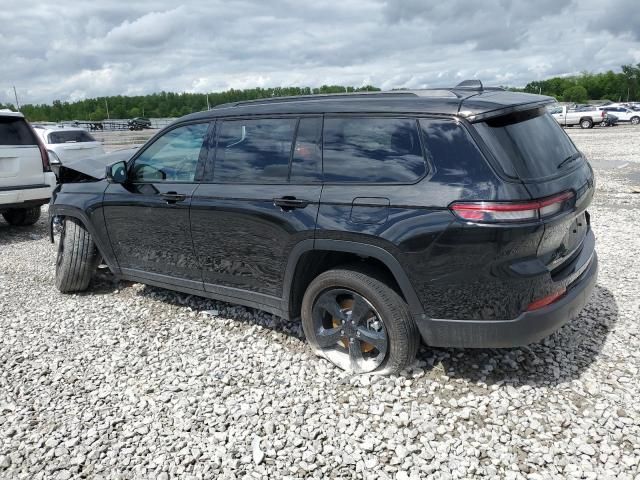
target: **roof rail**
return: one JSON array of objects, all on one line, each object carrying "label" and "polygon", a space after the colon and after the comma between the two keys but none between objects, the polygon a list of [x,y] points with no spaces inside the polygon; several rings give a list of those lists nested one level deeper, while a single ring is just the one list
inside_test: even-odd
[{"label": "roof rail", "polygon": [[215,108],[246,105],[249,104],[272,103],[307,101],[330,99],[338,99],[363,96],[370,96],[380,98],[389,98],[409,95],[418,96],[414,91],[408,91],[398,90],[396,91],[371,91],[359,92],[337,93],[324,94],[306,95],[293,96],[273,97],[233,102],[216,106]]},{"label": "roof rail", "polygon": [[458,98],[462,97],[453,90],[455,89],[441,88],[435,88],[431,89],[425,89],[409,90],[418,96],[423,97],[448,98]]}]

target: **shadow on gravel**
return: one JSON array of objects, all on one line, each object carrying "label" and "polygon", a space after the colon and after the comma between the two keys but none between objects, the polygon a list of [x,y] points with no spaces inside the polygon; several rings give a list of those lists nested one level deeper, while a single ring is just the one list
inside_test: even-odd
[{"label": "shadow on gravel", "polygon": [[610,331],[618,320],[618,308],[615,297],[607,288],[597,285],[590,300],[578,317],[574,319],[542,342],[524,347],[509,349],[430,349],[422,347],[417,359],[427,362],[428,377],[443,373],[452,378],[463,378],[468,381],[492,384],[503,382],[514,386],[527,385],[555,385],[578,378],[581,374],[598,356]]},{"label": "shadow on gravel", "polygon": [[[427,366],[415,366],[411,369],[425,369],[427,378],[436,378],[445,375],[451,378],[460,378],[472,383],[484,383],[488,384],[505,383],[512,385],[551,386],[577,378],[598,356],[610,331],[618,320],[618,307],[614,296],[607,288],[597,285],[589,302],[579,316],[540,343],[512,349],[455,349],[422,347],[417,358]],[[304,336],[300,322],[285,320],[265,312],[241,306],[151,286],[144,285],[133,294],[170,305],[189,308],[203,315],[211,315],[250,325],[257,325],[289,336],[304,342]],[[134,283],[121,281],[117,283],[108,269],[101,269],[86,295],[106,294],[129,288]]]},{"label": "shadow on gravel", "polygon": [[[298,321],[289,321],[266,312],[243,306],[188,294],[149,285],[144,285],[134,294],[153,300],[157,300],[167,304],[179,307],[188,307],[204,316],[215,316],[250,325],[257,325],[289,336],[304,341],[304,334],[302,330],[302,324]],[[109,270],[105,269],[101,280],[92,285],[88,294],[97,292],[107,294],[119,289],[122,290],[132,285],[132,282],[125,281],[115,282]]]},{"label": "shadow on gravel", "polygon": [[35,224],[31,226],[23,226],[19,227],[10,225],[0,216],[0,246],[6,246],[19,243],[35,241],[35,240],[48,239],[48,232],[46,220],[43,219],[47,216],[44,211],[39,221]]}]

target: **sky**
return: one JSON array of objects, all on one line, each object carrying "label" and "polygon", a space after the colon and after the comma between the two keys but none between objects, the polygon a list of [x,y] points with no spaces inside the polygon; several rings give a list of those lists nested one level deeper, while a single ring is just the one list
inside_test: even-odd
[{"label": "sky", "polygon": [[135,95],[162,91],[203,92],[271,86],[374,85],[384,89],[452,86],[465,79],[479,78],[487,85],[524,86],[529,81],[582,72],[619,71],[621,64],[640,63],[640,0],[546,0],[524,1],[490,0],[475,1],[443,0],[352,0],[303,2],[294,0],[204,0],[200,1],[132,0],[69,1],[3,0],[0,15],[0,103],[13,102],[14,84],[21,103],[49,103],[56,99],[70,101],[108,95]]}]

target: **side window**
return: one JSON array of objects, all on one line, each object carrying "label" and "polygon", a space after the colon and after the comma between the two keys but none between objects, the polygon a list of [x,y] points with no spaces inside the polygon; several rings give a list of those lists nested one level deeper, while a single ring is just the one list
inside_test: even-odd
[{"label": "side window", "polygon": [[196,168],[205,137],[210,123],[202,123],[182,126],[169,131],[159,138],[150,146],[135,160],[132,172],[134,181],[143,182],[194,182]]},{"label": "side window", "polygon": [[416,120],[407,118],[391,118],[342,117],[338,118],[324,118],[324,146],[323,159],[324,181],[328,183],[335,182],[370,183],[377,182],[400,183],[411,183],[416,181],[426,173],[426,165],[423,157],[418,133]]},{"label": "side window", "polygon": [[315,117],[313,118],[301,118],[299,122],[297,132],[291,165],[290,180],[293,183],[307,183],[320,182],[322,179],[322,117]]},{"label": "side window", "polygon": [[[423,143],[426,155],[434,169],[436,181],[455,185],[467,184],[487,177],[488,167],[476,143],[466,129],[453,120],[423,118],[419,121],[421,128]],[[501,167],[511,176],[516,176],[512,166],[506,162]],[[484,186],[478,184],[478,189]]]},{"label": "side window", "polygon": [[297,120],[293,118],[275,118],[269,119],[223,120],[218,128],[214,173],[214,181],[232,183],[286,183],[289,173],[289,162],[295,126]]}]

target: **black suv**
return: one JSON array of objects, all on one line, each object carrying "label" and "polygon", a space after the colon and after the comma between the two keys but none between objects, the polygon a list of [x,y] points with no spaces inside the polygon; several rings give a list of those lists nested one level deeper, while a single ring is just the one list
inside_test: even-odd
[{"label": "black suv", "polygon": [[85,290],[100,259],[120,278],[258,308],[282,317],[301,320],[305,334],[315,353],[352,372],[397,372],[412,362],[421,340],[428,346],[475,347],[511,347],[541,340],[580,312],[596,282],[597,260],[587,207],[594,196],[593,172],[588,162],[544,107],[552,98],[485,88],[475,82],[450,89],[282,98],[229,104],[181,118],[157,134],[127,160],[114,163],[101,173],[64,171],[50,208],[51,222],[62,224],[55,283],[62,293]]},{"label": "black suv", "polygon": [[137,130],[148,129],[152,127],[151,121],[149,119],[141,117],[136,117],[127,121],[127,123],[129,130]]}]

